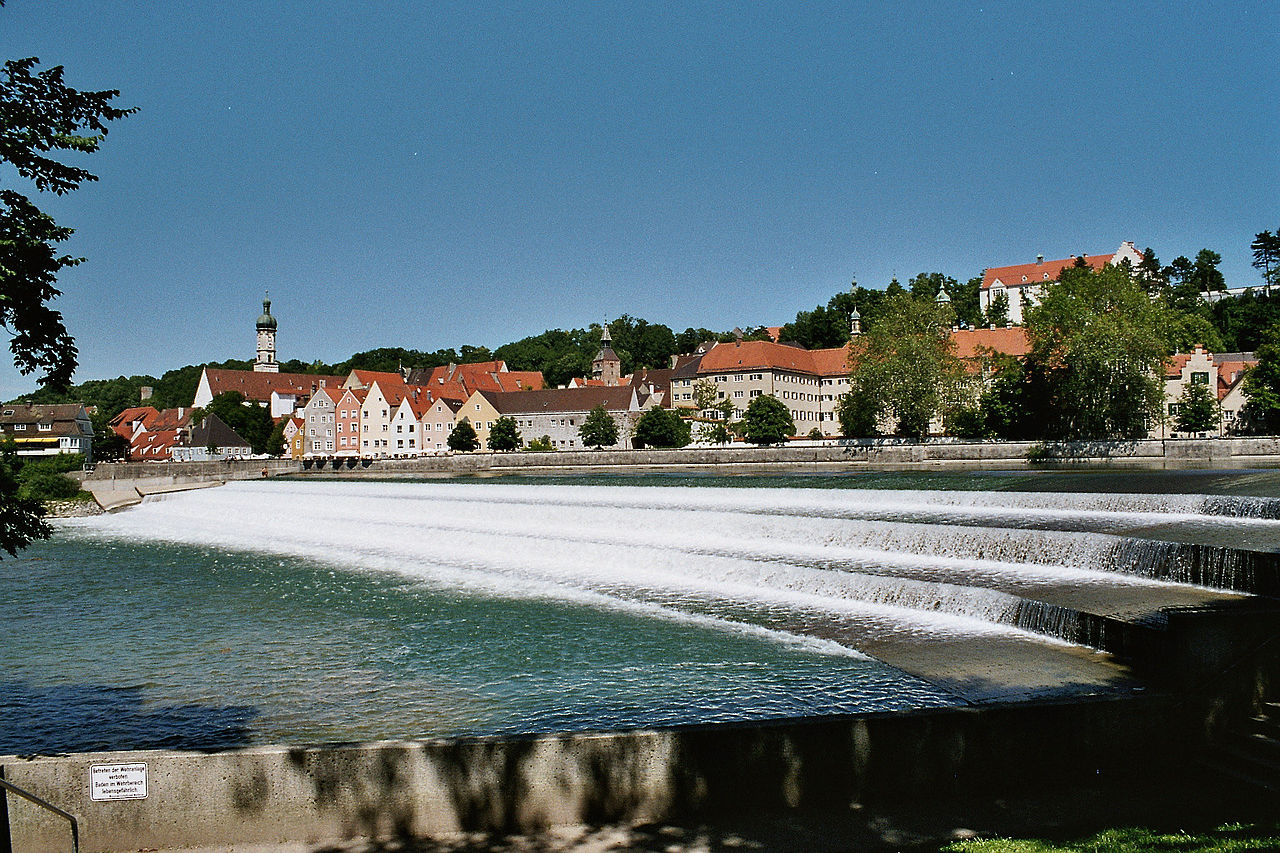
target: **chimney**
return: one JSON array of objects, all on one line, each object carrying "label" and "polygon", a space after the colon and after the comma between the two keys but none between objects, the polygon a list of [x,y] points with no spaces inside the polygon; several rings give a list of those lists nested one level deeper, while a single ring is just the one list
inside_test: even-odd
[{"label": "chimney", "polygon": [[154,390],[152,386],[141,386],[140,391],[140,401],[144,402],[152,398]]},{"label": "chimney", "polygon": [[1043,263],[1044,257],[1041,253],[1036,256],[1036,264],[1039,265]]}]

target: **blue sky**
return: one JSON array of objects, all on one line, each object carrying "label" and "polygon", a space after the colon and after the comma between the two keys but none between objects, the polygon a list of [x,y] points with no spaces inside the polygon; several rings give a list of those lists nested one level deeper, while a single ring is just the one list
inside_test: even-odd
[{"label": "blue sky", "polygon": [[[66,65],[68,83],[80,89],[117,88],[138,113],[115,124],[102,150],[84,161],[102,180],[41,204],[76,234],[66,248],[89,261],[62,276],[58,303],[81,350],[80,380],[165,371],[185,364],[253,355],[253,322],[268,289],[279,321],[279,356],[335,361],[372,347],[494,346],[551,328],[571,328],[627,313],[676,329],[781,324],[857,281],[873,288],[929,270],[967,279],[989,266],[1112,251],[1125,239],[1154,248],[1163,262],[1212,247],[1231,286],[1256,283],[1248,246],[1256,232],[1280,228],[1279,7],[1275,2],[1163,3],[631,3],[331,2],[109,3],[10,0],[0,11],[0,56]],[[0,396],[9,398],[35,386],[6,365],[0,369]],[[22,186],[6,166],[0,181]]]}]

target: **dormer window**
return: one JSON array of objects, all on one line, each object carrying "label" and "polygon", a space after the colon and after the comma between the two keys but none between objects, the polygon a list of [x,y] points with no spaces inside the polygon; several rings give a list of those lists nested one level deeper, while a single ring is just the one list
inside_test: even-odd
[{"label": "dormer window", "polygon": [[28,425],[24,424],[14,424],[12,428],[16,431],[25,431]]},{"label": "dormer window", "polygon": [[37,425],[38,431],[52,431],[52,423],[38,423]]}]

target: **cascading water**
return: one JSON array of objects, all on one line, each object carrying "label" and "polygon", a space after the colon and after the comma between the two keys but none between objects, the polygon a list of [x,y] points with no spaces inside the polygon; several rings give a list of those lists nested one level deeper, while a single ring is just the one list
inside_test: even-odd
[{"label": "cascading water", "polygon": [[[767,715],[878,709],[1051,694],[1062,689],[1091,692],[1131,689],[1133,682],[1101,654],[1063,641],[1100,643],[1104,624],[1149,619],[1162,607],[1209,604],[1275,581],[1275,555],[1231,547],[1236,541],[1273,551],[1280,545],[1279,501],[1204,496],[542,485],[456,483],[269,481],[164,496],[120,514],[61,523],[61,540],[119,555],[112,577],[129,587],[132,547],[170,548],[252,566],[254,588],[272,608],[267,622],[307,620],[299,637],[324,628],[327,602],[344,633],[377,632],[406,619],[403,661],[412,661],[424,637],[460,631],[450,613],[531,608],[540,616],[516,618],[529,637],[526,650],[493,652],[461,635],[434,657],[513,657],[476,690],[481,696],[546,668],[545,656],[571,657],[572,651],[538,651],[540,621],[549,620],[573,642],[574,626],[603,621],[626,631],[673,631],[680,639],[654,640],[657,649],[699,635],[737,642],[791,656],[783,669],[841,674],[792,686],[828,698],[814,705],[773,697],[760,708],[700,708],[690,696],[718,688],[691,681],[680,710],[616,712],[616,696],[594,710],[524,708],[499,722],[477,710],[473,720],[415,729],[374,729],[373,736],[560,727],[635,725]],[[132,621],[117,614],[106,646],[151,642],[136,612]],[[217,583],[221,569],[175,565],[165,584]],[[323,650],[340,642],[326,635],[308,641],[309,679],[325,669]],[[271,633],[272,661],[289,668],[289,643]],[[349,599],[345,577],[369,584],[370,601]],[[867,655],[922,677],[888,676]],[[417,619],[403,597],[428,602],[431,616]],[[216,674],[221,690],[236,690],[232,667]],[[758,692],[769,697],[778,674],[766,668]],[[304,590],[293,588],[299,569],[317,572]],[[204,590],[183,606],[198,614],[210,592]],[[695,676],[715,671],[715,661],[703,659]],[[0,745],[4,729],[5,697],[0,695]],[[31,672],[23,691],[44,676]],[[161,612],[163,599],[145,606]]]}]

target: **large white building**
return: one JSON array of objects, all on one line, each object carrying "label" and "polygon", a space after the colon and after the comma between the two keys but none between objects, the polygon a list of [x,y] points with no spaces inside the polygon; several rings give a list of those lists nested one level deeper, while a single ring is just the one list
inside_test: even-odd
[{"label": "large white building", "polygon": [[[1019,326],[1024,320],[1024,308],[1039,301],[1044,285],[1058,279],[1063,269],[1075,265],[1077,257],[1048,261],[1038,255],[1034,263],[988,268],[984,273],[980,291],[980,307],[984,313],[988,312],[992,304],[1002,298],[1007,300],[1009,322]],[[1142,255],[1131,241],[1124,241],[1113,254],[1083,255],[1086,264],[1097,271],[1107,264],[1117,265],[1125,259],[1135,268],[1142,260]]]}]

